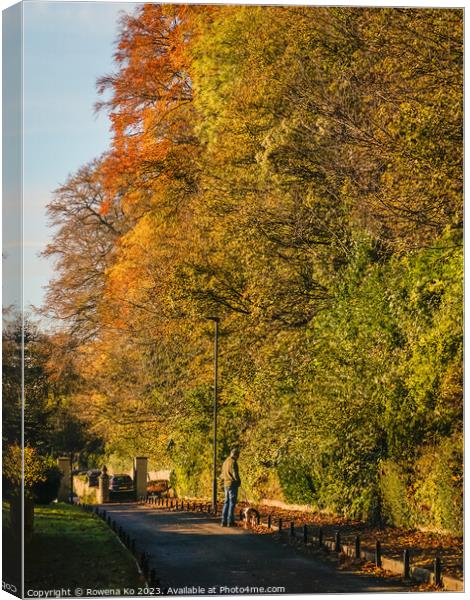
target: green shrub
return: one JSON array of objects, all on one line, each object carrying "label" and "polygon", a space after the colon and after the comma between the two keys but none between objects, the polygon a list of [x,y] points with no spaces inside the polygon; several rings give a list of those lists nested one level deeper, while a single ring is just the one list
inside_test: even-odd
[{"label": "green shrub", "polygon": [[282,462],[278,468],[278,475],[285,499],[289,502],[300,504],[311,504],[315,499],[316,483],[311,474],[311,470],[308,465],[295,458],[289,457],[289,459]]},{"label": "green shrub", "polygon": [[430,447],[424,452],[417,465],[417,479],[415,495],[417,508],[416,519],[419,524],[428,527],[445,530],[457,534],[461,534],[463,523],[463,459],[462,434],[459,432],[434,447]]},{"label": "green shrub", "polygon": [[410,477],[408,473],[394,461],[390,460],[382,460],[380,467],[380,486],[382,517],[387,524],[394,525],[400,527],[410,527],[413,521],[408,492],[410,481]]}]

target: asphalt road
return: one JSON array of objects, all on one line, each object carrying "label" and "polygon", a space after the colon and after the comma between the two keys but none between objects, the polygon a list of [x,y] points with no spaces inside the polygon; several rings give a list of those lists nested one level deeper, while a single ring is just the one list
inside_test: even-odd
[{"label": "asphalt road", "polygon": [[135,540],[138,551],[150,554],[150,567],[155,569],[163,588],[180,588],[180,594],[189,588],[200,593],[284,593],[329,593],[406,592],[409,588],[399,583],[382,578],[355,574],[337,570],[332,563],[310,556],[305,556],[267,535],[257,535],[238,527],[224,529],[212,518],[200,513],[175,512],[134,504],[106,505],[107,513]]}]

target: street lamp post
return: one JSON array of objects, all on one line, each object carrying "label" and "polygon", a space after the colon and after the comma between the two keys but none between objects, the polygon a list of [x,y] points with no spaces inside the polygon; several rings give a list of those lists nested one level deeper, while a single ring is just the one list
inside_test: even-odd
[{"label": "street lamp post", "polygon": [[219,317],[208,317],[208,319],[214,322],[214,384],[213,407],[213,478],[212,501],[212,507],[215,515],[217,511],[217,424],[218,402],[218,349]]}]

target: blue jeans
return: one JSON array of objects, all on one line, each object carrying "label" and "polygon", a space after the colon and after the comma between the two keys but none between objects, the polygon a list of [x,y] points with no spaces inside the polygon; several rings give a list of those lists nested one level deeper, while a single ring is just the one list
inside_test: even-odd
[{"label": "blue jeans", "polygon": [[237,501],[238,489],[238,485],[233,483],[228,486],[224,486],[225,493],[225,497],[222,512],[222,524],[233,524],[235,520],[234,514],[235,508]]}]

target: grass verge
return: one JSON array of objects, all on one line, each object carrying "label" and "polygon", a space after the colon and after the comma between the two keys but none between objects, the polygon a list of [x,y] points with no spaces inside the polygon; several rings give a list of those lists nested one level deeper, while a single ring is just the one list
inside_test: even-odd
[{"label": "grass verge", "polygon": [[71,588],[72,593],[75,588],[100,590],[109,589],[121,589],[125,587],[137,588],[142,586],[143,582],[132,556],[119,542],[117,538],[107,525],[91,513],[85,512],[77,506],[62,504],[55,504],[48,506],[35,507],[34,536],[25,549],[25,589],[43,590],[65,588]]}]

